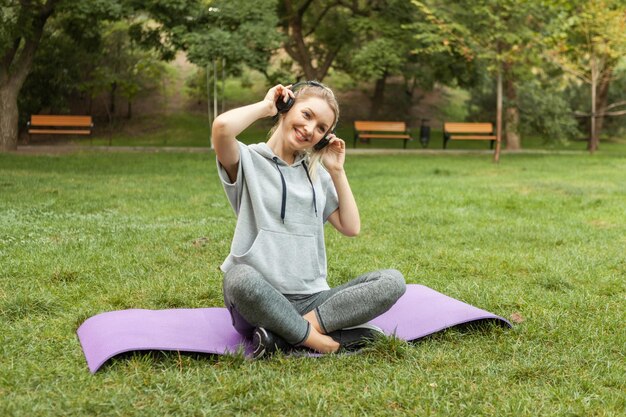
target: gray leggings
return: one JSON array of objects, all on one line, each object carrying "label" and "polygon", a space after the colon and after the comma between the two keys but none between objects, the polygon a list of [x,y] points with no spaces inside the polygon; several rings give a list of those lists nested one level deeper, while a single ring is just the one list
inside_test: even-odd
[{"label": "gray leggings", "polygon": [[403,275],[398,271],[393,269],[370,272],[340,286],[324,291],[312,294],[282,294],[268,283],[259,272],[249,266],[240,264],[233,267],[224,275],[223,285],[224,301],[231,315],[234,327],[241,334],[249,338],[255,327],[263,327],[281,336],[292,345],[298,345],[305,341],[310,331],[310,324],[301,316],[314,310],[324,333],[364,323],[387,311],[405,292],[406,286]]}]

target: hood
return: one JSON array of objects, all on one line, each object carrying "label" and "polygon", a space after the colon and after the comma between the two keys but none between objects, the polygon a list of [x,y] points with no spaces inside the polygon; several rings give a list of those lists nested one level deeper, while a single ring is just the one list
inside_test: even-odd
[{"label": "hood", "polygon": [[281,170],[280,166],[295,167],[301,165],[305,172],[307,178],[312,190],[312,194],[313,206],[316,216],[318,215],[315,188],[308,171],[308,167],[305,161],[307,155],[304,152],[299,154],[292,165],[289,165],[273,153],[273,152],[265,142],[249,145],[249,149],[255,152],[273,162],[279,175],[282,187],[282,193],[280,213],[280,217],[283,224],[285,223],[287,194],[287,185],[282,171]]},{"label": "hood", "polygon": [[299,165],[306,161],[308,155],[304,152],[300,153],[295,159],[293,164],[289,165],[274,153],[270,147],[264,142],[255,144],[249,145],[249,149],[270,160],[274,161],[275,156],[277,159],[277,163],[281,165],[294,167]]}]

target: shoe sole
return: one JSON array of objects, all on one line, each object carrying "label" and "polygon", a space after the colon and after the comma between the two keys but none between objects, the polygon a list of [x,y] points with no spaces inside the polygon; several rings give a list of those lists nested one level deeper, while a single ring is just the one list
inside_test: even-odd
[{"label": "shoe sole", "polygon": [[258,333],[262,333],[266,340],[269,337],[265,329],[261,328],[257,328],[254,333],[253,338],[253,344],[255,343],[255,339],[258,338],[259,340],[258,345],[255,349],[252,354],[252,359],[260,359],[264,357],[266,352],[267,347],[263,343],[263,337]]},{"label": "shoe sole", "polygon": [[350,327],[343,328],[343,330],[362,329],[367,329],[372,330],[379,333],[383,335],[385,335],[384,331],[380,328],[377,326],[370,323],[364,323],[362,324]]}]

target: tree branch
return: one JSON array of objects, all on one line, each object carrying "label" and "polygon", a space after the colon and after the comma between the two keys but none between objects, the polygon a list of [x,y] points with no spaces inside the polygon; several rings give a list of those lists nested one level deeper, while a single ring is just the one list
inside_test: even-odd
[{"label": "tree branch", "polygon": [[4,55],[0,64],[0,86],[8,81],[11,67],[12,63],[19,48],[21,41],[21,37],[16,38],[12,47],[6,51]]},{"label": "tree branch", "polygon": [[2,60],[2,67],[3,67],[8,69],[16,54],[19,48],[20,43],[22,38],[18,37],[14,40],[13,46],[10,49],[6,50],[6,52]]},{"label": "tree branch", "polygon": [[348,9],[352,11],[352,13],[356,15],[366,16],[369,14],[364,10],[360,10],[358,6],[358,1],[353,1],[351,5],[348,1],[338,0],[337,4],[347,8]]},{"label": "tree branch", "polygon": [[318,17],[314,23],[313,22],[311,30],[307,32],[304,36],[305,36],[305,38],[311,35],[315,30],[326,14],[333,8],[341,4],[338,1],[336,2],[331,4],[326,7]]},{"label": "tree branch", "polygon": [[626,105],[626,101],[620,101],[622,102],[617,102],[610,105],[606,106],[605,110],[609,110],[613,108],[619,107],[625,105]]},{"label": "tree branch", "polygon": [[35,53],[39,45],[47,19],[51,16],[54,11],[54,8],[58,0],[47,0],[45,4],[40,8],[36,18],[34,18],[31,25],[32,31],[31,36],[25,39],[25,43],[15,61],[14,69],[13,73],[15,78],[13,80],[16,86],[21,87],[27,77],[34,58]]},{"label": "tree branch", "polygon": [[555,60],[552,60],[552,62],[565,72],[570,74],[573,75],[586,83],[590,84],[591,83],[591,79],[585,75],[585,73],[581,71],[574,70],[565,66],[565,65]]},{"label": "tree branch", "polygon": [[320,80],[324,78],[336,56],[341,49],[342,45],[339,45],[335,50],[328,53],[325,58],[323,65],[319,68],[319,72],[318,72]]},{"label": "tree branch", "polygon": [[623,111],[610,112],[606,112],[598,115],[601,116],[615,116],[626,115],[626,110],[622,110]]},{"label": "tree branch", "polygon": [[298,9],[297,13],[300,18],[302,18],[307,10],[311,4],[313,0],[308,0]]}]

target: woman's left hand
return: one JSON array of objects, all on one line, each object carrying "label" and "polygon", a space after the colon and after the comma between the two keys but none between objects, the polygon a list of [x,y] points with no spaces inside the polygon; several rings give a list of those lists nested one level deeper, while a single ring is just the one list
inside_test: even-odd
[{"label": "woman's left hand", "polygon": [[333,134],[329,134],[330,141],[323,153],[322,160],[324,165],[328,171],[339,171],[343,170],[345,159],[345,141],[337,137]]}]

